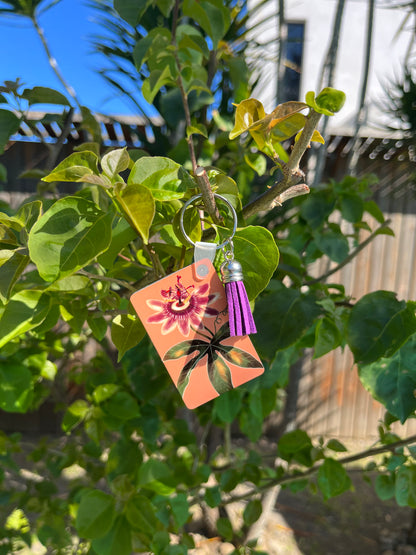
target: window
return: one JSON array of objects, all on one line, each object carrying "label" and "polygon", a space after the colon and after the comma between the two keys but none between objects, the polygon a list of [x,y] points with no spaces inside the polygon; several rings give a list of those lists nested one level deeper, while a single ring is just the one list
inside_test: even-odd
[{"label": "window", "polygon": [[287,23],[287,37],[286,44],[283,45],[283,82],[279,84],[279,103],[294,100],[299,100],[302,65],[304,34],[305,27],[304,23]]}]

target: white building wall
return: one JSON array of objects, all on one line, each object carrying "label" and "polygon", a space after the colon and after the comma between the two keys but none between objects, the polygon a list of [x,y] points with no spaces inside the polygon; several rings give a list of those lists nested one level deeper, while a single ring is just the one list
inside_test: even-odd
[{"label": "white building wall", "polygon": [[[386,118],[382,110],[375,105],[381,101],[390,81],[403,75],[404,61],[411,35],[410,24],[400,32],[406,13],[403,9],[388,9],[385,2],[376,2],[370,71],[367,93],[367,101],[369,106],[368,125],[364,131],[368,134],[380,135],[378,129],[382,123],[386,123]],[[346,105],[336,117],[330,119],[329,130],[346,134],[352,132],[354,119],[359,103],[366,45],[368,0],[346,0],[341,31],[334,86],[347,94]],[[317,90],[319,83],[323,62],[331,40],[333,23],[338,0],[285,0],[286,20],[290,22],[305,22],[305,38],[303,56],[301,83],[301,101],[308,90]],[[276,12],[278,2],[275,0],[266,4],[263,11],[255,15],[254,21],[270,16],[261,28],[256,30],[254,35],[264,48],[264,55],[256,65],[262,70],[260,82],[253,95],[263,102],[268,113],[275,107],[277,72],[276,62],[278,23]],[[389,4],[395,5],[393,0]]]}]

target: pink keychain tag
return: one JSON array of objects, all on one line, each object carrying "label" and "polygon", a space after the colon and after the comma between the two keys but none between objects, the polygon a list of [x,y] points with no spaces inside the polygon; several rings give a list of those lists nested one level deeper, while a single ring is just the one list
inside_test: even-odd
[{"label": "pink keychain tag", "polygon": [[240,385],[245,383],[262,374],[265,370],[248,336],[230,336],[226,293],[214,267],[209,259],[202,259],[134,293],[131,298],[132,304],[185,403],[189,409],[195,408]]}]

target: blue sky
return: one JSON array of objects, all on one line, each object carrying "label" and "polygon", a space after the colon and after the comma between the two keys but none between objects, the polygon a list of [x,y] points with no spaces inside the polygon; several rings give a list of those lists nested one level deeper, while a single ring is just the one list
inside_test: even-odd
[{"label": "blue sky", "polygon": [[[117,97],[115,93],[94,70],[103,66],[103,61],[100,56],[91,52],[88,36],[99,31],[99,26],[94,20],[95,16],[94,11],[86,6],[83,0],[63,0],[39,17],[53,55],[57,60],[66,81],[73,86],[82,103],[94,111],[110,114],[131,114],[131,106]],[[39,38],[29,21],[22,18],[0,16],[0,82],[20,77],[27,87],[40,86],[50,87],[65,92],[50,67]]]}]

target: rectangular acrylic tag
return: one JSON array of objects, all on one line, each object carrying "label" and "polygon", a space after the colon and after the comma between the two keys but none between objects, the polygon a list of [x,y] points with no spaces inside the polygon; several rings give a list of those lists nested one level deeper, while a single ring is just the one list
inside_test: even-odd
[{"label": "rectangular acrylic tag", "polygon": [[248,337],[230,337],[229,333],[227,303],[224,288],[210,260],[203,259],[152,284],[134,293],[130,299],[134,307],[186,405],[190,409],[195,408],[244,383],[262,374],[264,369],[252,344]]}]

